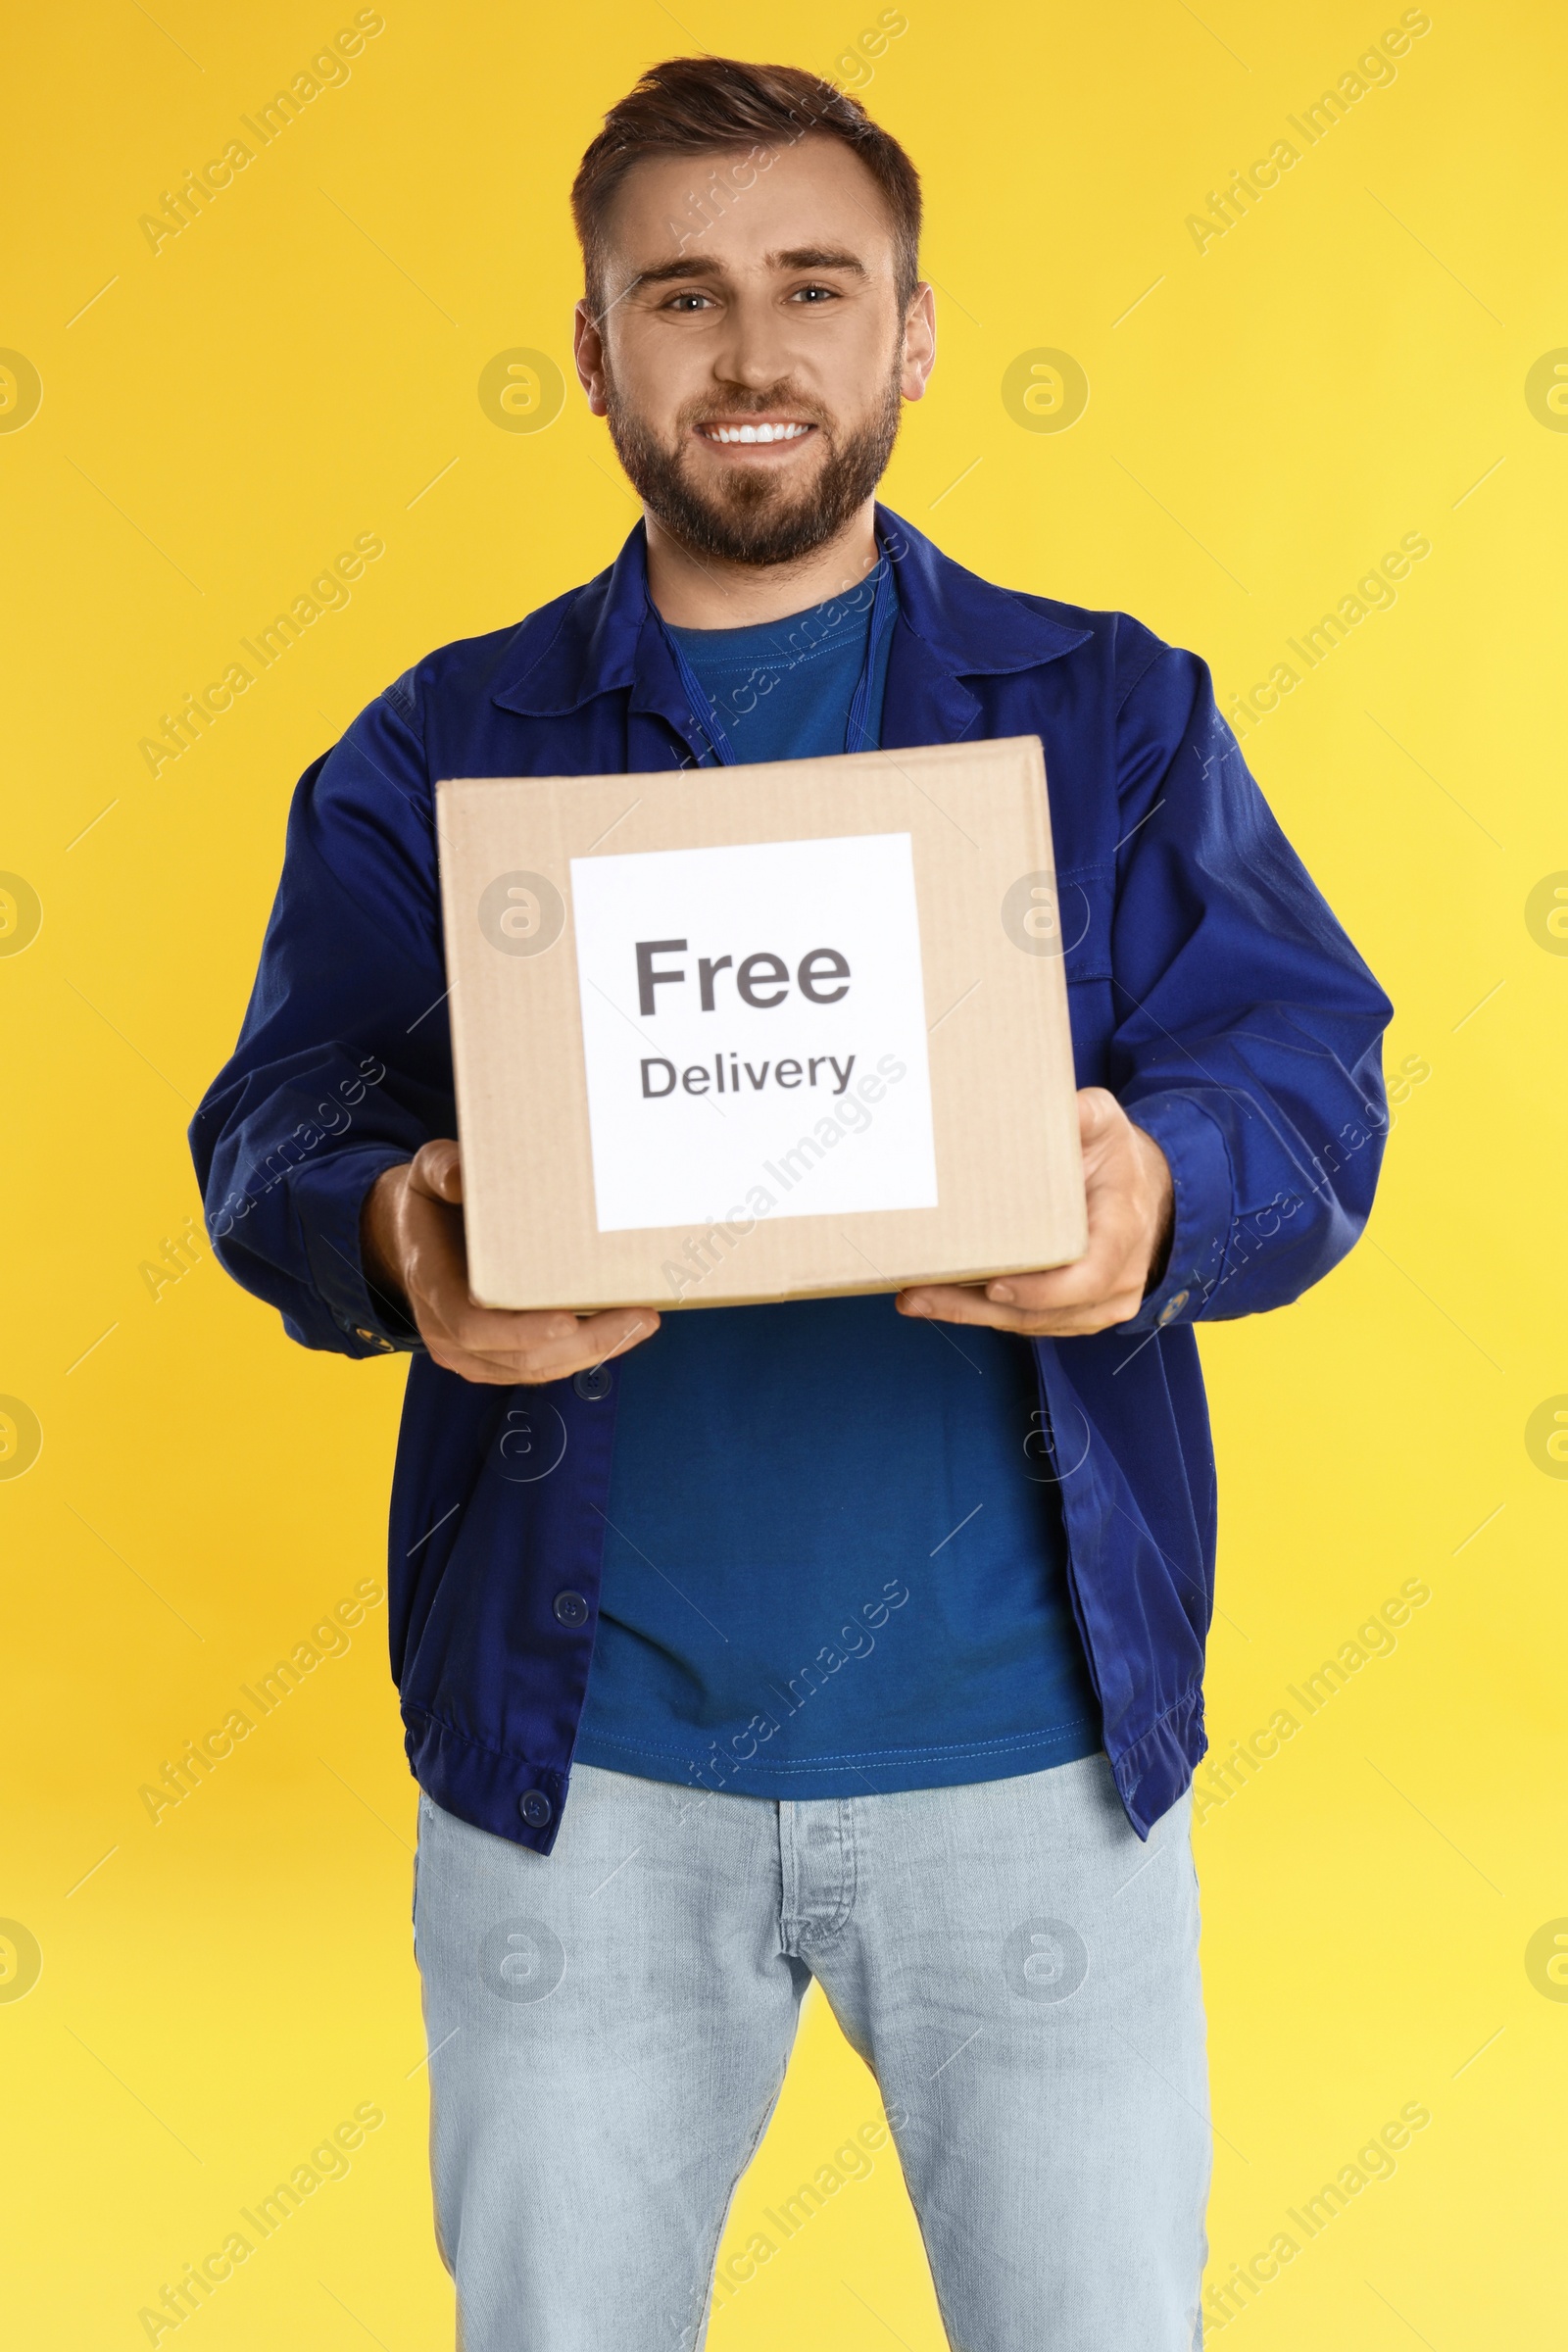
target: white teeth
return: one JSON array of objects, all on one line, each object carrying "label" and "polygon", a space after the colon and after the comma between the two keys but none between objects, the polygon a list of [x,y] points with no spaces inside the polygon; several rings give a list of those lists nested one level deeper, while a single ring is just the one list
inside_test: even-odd
[{"label": "white teeth", "polygon": [[793,439],[806,433],[809,428],[802,423],[789,422],[777,424],[745,425],[733,428],[704,427],[706,436],[723,445],[768,443]]}]

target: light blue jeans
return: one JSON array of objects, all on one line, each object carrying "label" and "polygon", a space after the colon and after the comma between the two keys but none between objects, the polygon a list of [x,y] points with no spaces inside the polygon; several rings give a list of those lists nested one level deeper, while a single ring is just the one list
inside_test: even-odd
[{"label": "light blue jeans", "polygon": [[880,2086],[954,2352],[1191,2352],[1200,2341],[1199,2303],[1210,2154],[1197,1889],[1185,1797],[1142,1845],[1123,1815],[1103,1755],[1025,1775],[953,1788],[801,1802],[705,1791],[577,1765],[554,1853],[546,1857],[459,1821],[420,1793],[415,1923],[430,2058],[437,2242],[457,2283],[460,2352],[696,2352],[705,2339],[713,2268],[731,2198],[771,2116],[811,1976]]}]

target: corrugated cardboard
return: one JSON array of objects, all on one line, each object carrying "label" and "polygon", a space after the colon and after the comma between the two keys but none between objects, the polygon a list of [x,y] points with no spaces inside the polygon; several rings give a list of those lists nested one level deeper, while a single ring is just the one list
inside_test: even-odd
[{"label": "corrugated cardboard", "polygon": [[[441,781],[436,795],[470,1289],[492,1306],[712,1305],[899,1288],[914,1280],[971,1281],[1071,1261],[1087,1245],[1073,1070],[1042,745],[1026,738],[651,775]],[[865,876],[894,903],[912,869],[913,914],[875,951],[840,952],[831,930],[883,923],[883,912],[855,896]],[[817,845],[777,858],[662,859],[598,868],[593,861],[767,844]],[[681,1170],[699,1148],[725,1160],[719,1198],[698,1198]],[[932,1149],[926,1159],[919,1054],[877,1050],[901,1026],[905,1038],[924,1027]],[[686,1203],[673,1223],[628,1225],[646,1186]],[[679,1026],[712,1042],[700,1060],[661,1053],[661,1039]],[[765,884],[774,936],[751,936],[755,892]],[[638,940],[657,943],[640,974],[619,908],[632,906]],[[679,920],[661,907],[662,876],[683,876]],[[929,1205],[844,1207],[865,1190]],[[590,1118],[590,1053],[599,1106],[599,1182]],[[648,1147],[607,1144],[612,1116]],[[712,871],[739,883],[697,902]],[[753,1183],[731,1183],[741,1147]]]}]

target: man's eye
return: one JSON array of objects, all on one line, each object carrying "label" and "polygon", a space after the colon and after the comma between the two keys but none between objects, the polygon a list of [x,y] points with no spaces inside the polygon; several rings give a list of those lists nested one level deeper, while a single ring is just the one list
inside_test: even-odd
[{"label": "man's eye", "polygon": [[837,299],[837,289],[820,285],[812,285],[796,290],[790,299],[816,307],[820,303]]},{"label": "man's eye", "polygon": [[684,292],[672,296],[664,307],[672,311],[690,311],[708,307],[711,298],[698,292]]}]

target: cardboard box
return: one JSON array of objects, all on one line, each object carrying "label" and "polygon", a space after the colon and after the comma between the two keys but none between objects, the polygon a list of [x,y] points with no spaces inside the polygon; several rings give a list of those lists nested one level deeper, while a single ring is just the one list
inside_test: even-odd
[{"label": "cardboard box", "polygon": [[1042,744],[1028,738],[660,774],[442,781],[437,788],[438,831],[471,1292],[482,1304],[510,1307],[696,1306],[897,1289],[913,1280],[973,1280],[1065,1262],[1083,1253],[1087,1229]]}]

